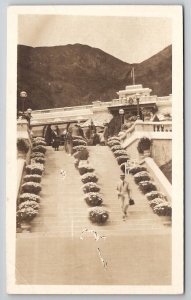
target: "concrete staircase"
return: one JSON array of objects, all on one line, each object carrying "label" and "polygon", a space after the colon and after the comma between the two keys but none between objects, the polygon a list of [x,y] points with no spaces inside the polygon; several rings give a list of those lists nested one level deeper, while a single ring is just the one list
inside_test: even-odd
[{"label": "concrete staircase", "polygon": [[[110,212],[110,216],[106,225],[102,226],[92,224],[88,218],[88,206],[84,200],[84,194],[82,190],[82,183],[79,173],[74,166],[74,158],[66,154],[63,150],[55,151],[50,147],[48,147],[46,158],[45,173],[43,177],[40,208],[39,215],[32,221],[32,234],[51,236],[66,236],[70,237],[77,236],[79,237],[84,228],[93,229],[103,234],[112,235],[141,234],[157,232],[161,233],[161,230],[166,231],[159,217],[154,214],[149,206],[145,196],[140,192],[131,175],[128,178],[133,198],[137,204],[129,208],[129,217],[125,223],[122,219],[122,214],[116,191],[116,184],[119,179],[120,169],[110,149],[104,146],[96,146],[94,147],[89,147],[90,156],[89,161],[92,164],[99,179],[98,181],[104,201],[104,207]],[[64,179],[59,172],[63,170],[67,173]]]},{"label": "concrete staircase", "polygon": [[[92,225],[88,218],[87,205],[83,199],[84,194],[81,188],[82,184],[79,173],[74,167],[74,158],[67,155],[63,150],[55,151],[48,146],[46,158],[45,173],[42,180],[41,205],[38,216],[32,221],[32,233],[18,233],[16,243],[16,283],[31,286],[32,293],[35,285],[68,285],[68,291],[73,294],[73,285],[166,285],[171,283],[171,241],[170,228],[164,227],[160,219],[153,214],[145,198],[139,191],[132,178],[128,178],[136,204],[130,208],[128,221],[123,222],[120,207],[116,195],[116,183],[119,179],[120,170],[112,153],[108,147],[96,146],[90,148],[90,160],[98,176],[105,207],[110,211],[110,219],[105,226]],[[89,233],[83,240],[79,239],[83,228],[93,229],[107,238],[96,241]],[[107,261],[108,267],[104,269],[97,250],[99,246],[102,256]],[[61,169],[66,170],[66,176],[64,180],[60,173]]]}]

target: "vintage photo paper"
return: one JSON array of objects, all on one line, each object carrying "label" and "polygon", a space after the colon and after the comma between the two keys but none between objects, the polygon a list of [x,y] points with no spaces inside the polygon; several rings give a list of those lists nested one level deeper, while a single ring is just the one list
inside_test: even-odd
[{"label": "vintage photo paper", "polygon": [[183,27],[181,6],[66,6],[20,6],[8,8],[7,63],[7,193],[6,200],[7,292],[14,294],[183,294],[183,101]]}]

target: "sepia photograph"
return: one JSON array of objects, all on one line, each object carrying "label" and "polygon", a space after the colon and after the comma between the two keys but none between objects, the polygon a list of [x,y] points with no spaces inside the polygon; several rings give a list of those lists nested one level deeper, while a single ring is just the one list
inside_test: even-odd
[{"label": "sepia photograph", "polygon": [[8,12],[7,146],[7,293],[44,294],[54,293],[63,294],[183,294],[183,93],[182,6],[110,6],[64,6],[27,6],[9,7]]}]

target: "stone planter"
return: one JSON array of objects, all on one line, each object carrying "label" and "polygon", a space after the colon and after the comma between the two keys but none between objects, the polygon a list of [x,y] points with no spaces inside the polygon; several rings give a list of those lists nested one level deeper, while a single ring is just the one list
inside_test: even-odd
[{"label": "stone planter", "polygon": [[171,216],[160,216],[160,218],[163,223],[163,225],[167,226],[171,226],[172,222]]},{"label": "stone planter", "polygon": [[151,156],[151,152],[150,149],[148,150],[144,150],[144,157],[150,157]]},{"label": "stone planter", "polygon": [[22,221],[20,227],[22,231],[22,233],[30,233],[31,231],[31,226],[30,222]]}]

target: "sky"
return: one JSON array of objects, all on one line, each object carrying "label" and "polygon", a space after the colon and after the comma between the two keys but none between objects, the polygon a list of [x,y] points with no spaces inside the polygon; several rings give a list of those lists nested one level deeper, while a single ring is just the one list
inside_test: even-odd
[{"label": "sky", "polygon": [[167,47],[172,43],[171,30],[171,22],[168,18],[134,17],[90,16],[37,15],[20,15],[18,21],[18,44],[26,45],[34,47],[65,45],[78,43],[87,45],[98,48],[128,63],[138,63],[143,61]]}]

